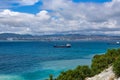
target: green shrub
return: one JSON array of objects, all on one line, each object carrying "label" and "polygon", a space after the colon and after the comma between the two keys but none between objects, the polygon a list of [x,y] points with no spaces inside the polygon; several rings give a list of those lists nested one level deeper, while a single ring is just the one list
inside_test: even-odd
[{"label": "green shrub", "polygon": [[69,70],[65,72],[62,72],[57,78],[57,80],[84,80],[86,77],[91,76],[91,69],[87,66],[79,66],[73,70]]},{"label": "green shrub", "polygon": [[117,58],[120,54],[120,49],[113,49],[111,50],[109,49],[106,54],[99,55],[95,55],[92,60],[92,65],[91,66],[92,72],[94,75],[99,73],[110,66],[115,62]]},{"label": "green shrub", "polygon": [[119,76],[120,78],[120,55],[114,63],[113,66],[113,70],[118,78]]},{"label": "green shrub", "polygon": [[91,66],[92,72],[94,75],[99,73],[104,70],[104,69],[108,67],[109,61],[110,59],[104,55],[98,55],[94,56],[94,57],[92,61],[92,65]]}]

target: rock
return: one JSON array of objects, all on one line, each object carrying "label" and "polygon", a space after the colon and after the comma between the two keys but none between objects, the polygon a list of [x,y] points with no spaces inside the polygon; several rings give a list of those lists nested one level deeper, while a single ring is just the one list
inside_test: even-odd
[{"label": "rock", "polygon": [[99,74],[94,76],[95,77],[91,77],[84,79],[87,80],[120,80],[120,78],[115,78],[115,75],[112,69],[112,66],[110,67]]}]

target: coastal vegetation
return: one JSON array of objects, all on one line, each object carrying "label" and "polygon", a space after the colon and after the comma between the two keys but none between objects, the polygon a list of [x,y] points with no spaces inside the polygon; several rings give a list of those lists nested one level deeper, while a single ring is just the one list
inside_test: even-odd
[{"label": "coastal vegetation", "polygon": [[120,77],[120,55],[113,65],[113,70],[117,77]]},{"label": "coastal vegetation", "polygon": [[69,70],[61,72],[59,76],[54,79],[51,79],[51,76],[49,80],[85,80],[86,77],[90,77],[100,73],[101,72],[105,69],[111,66],[113,66],[113,70],[118,78],[119,76],[120,78],[120,49],[111,49],[111,50],[109,49],[105,54],[97,55],[94,56],[92,60],[92,62],[90,67],[85,65],[86,66],[78,66],[74,69],[73,70]]},{"label": "coastal vegetation", "polygon": [[83,80],[85,78],[89,76],[91,76],[91,69],[87,66],[79,66],[73,70],[69,70],[61,73],[57,78],[56,80]]},{"label": "coastal vegetation", "polygon": [[95,55],[92,60],[91,68],[93,72],[92,71],[93,75],[94,75],[99,73],[110,66],[112,66],[115,61],[117,61],[117,59],[120,54],[120,49],[111,49],[113,50],[108,50],[105,54],[99,55]]}]

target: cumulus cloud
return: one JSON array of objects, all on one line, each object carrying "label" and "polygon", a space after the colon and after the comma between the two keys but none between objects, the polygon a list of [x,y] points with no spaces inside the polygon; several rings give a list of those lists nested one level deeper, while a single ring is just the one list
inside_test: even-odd
[{"label": "cumulus cloud", "polygon": [[37,13],[37,17],[42,20],[47,20],[51,17],[47,14],[49,13],[45,10],[42,10],[44,11],[39,11],[41,12]]},{"label": "cumulus cloud", "polygon": [[[59,8],[58,6],[54,8],[49,6],[50,5],[49,4],[44,4],[45,7],[42,8],[45,9],[43,8],[47,9],[47,8],[49,9],[56,10],[59,15],[63,17],[63,19],[64,17],[66,22],[67,20],[66,26],[70,26],[68,27],[72,29],[72,30],[81,31],[81,30],[86,31],[90,30],[91,34],[93,30],[95,32],[97,33],[98,30],[102,32],[102,33],[106,33],[104,29],[111,30],[111,31],[110,32],[115,34],[114,31],[115,33],[114,29],[115,31],[116,29],[118,33],[118,30],[120,30],[119,26],[120,20],[120,9],[119,11],[120,6],[119,3],[120,5],[120,0],[113,0],[112,2],[108,2],[100,4],[94,3],[74,3],[69,0],[63,1],[65,0],[58,0],[64,3],[63,6],[61,2],[59,5]],[[52,3],[51,4],[55,4],[54,0],[52,0]],[[70,27],[71,25],[72,27],[72,28]],[[114,30],[112,31],[111,29],[112,29]],[[49,5],[48,6],[47,6],[45,5]],[[46,3],[45,1],[44,3]],[[66,6],[65,4],[66,2]]]},{"label": "cumulus cloud", "polygon": [[47,29],[42,29],[44,30],[40,29],[44,26],[44,22],[45,22],[50,18],[49,14],[47,14],[48,12],[44,10],[39,12],[39,13],[35,15],[33,14],[24,13],[14,12],[9,10],[5,10],[1,12],[0,13],[0,31],[1,33],[5,32],[20,33],[20,34],[31,33],[38,31],[43,31]]},{"label": "cumulus cloud", "polygon": [[[119,11],[120,5],[120,0],[112,0],[111,2],[97,3],[85,3],[81,2],[79,3],[75,3],[71,0],[41,0],[43,3],[43,5],[39,8],[43,10],[38,13],[34,14],[32,14],[16,12],[9,10],[4,10],[0,12],[0,32],[12,32],[24,34],[26,33],[33,34],[46,34],[63,33],[71,33],[90,34],[106,34],[119,35],[120,33],[120,9]],[[37,2],[39,0],[31,0],[29,4],[31,4],[31,5]],[[27,4],[23,2],[26,0],[20,0],[24,3],[20,3],[21,4]],[[52,11],[47,11],[47,10],[51,10]]]}]

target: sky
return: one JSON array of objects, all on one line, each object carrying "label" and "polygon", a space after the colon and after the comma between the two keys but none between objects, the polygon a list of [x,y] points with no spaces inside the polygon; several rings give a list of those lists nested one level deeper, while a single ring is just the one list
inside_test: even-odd
[{"label": "sky", "polygon": [[40,35],[59,34],[84,34],[88,35],[92,34],[111,35],[120,35],[120,0],[0,0],[0,33],[10,33],[25,34]]}]

